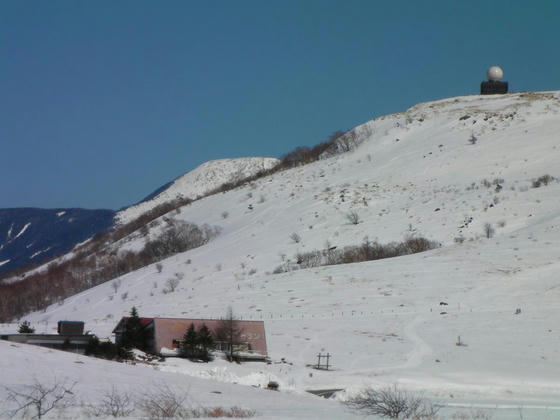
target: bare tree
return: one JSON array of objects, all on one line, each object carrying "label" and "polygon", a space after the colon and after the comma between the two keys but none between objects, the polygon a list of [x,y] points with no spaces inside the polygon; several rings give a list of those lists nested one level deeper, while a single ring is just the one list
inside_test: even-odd
[{"label": "bare tree", "polygon": [[40,419],[46,414],[52,410],[58,408],[63,408],[73,400],[73,389],[76,383],[68,384],[55,378],[51,384],[46,384],[42,383],[35,377],[33,385],[24,385],[20,390],[13,388],[6,388],[7,397],[6,401],[15,407],[10,413],[11,418],[20,415],[23,417],[31,416],[31,418],[36,418]]},{"label": "bare tree", "polygon": [[219,407],[207,407],[189,410],[189,415],[193,418],[249,418],[253,417],[257,414],[255,410],[250,409],[246,409],[234,406],[229,408]]},{"label": "bare tree", "polygon": [[[450,417],[454,420],[490,420],[494,414],[492,412],[480,409],[475,409],[470,408],[469,412],[456,412]],[[523,414],[520,407],[519,415],[522,420],[523,418]]]},{"label": "bare tree", "polygon": [[544,174],[546,175],[541,176],[537,179],[532,181],[532,186],[533,188],[537,188],[544,184],[545,186],[552,182],[552,181],[556,180],[556,178],[548,174]]},{"label": "bare tree", "polygon": [[484,226],[484,233],[487,239],[488,238],[492,238],[494,235],[495,231],[491,224],[490,223],[486,223]]},{"label": "bare tree", "polygon": [[301,239],[300,235],[295,232],[290,235],[290,239],[295,243],[299,243],[301,240]]},{"label": "bare tree", "polygon": [[218,340],[226,344],[228,355],[228,359],[230,362],[234,360],[234,347],[240,344],[243,331],[239,324],[239,321],[233,312],[231,306],[228,308],[226,316],[221,320],[216,330],[216,336]]},{"label": "bare tree", "polygon": [[90,404],[86,406],[87,413],[95,417],[107,416],[118,417],[127,417],[134,411],[133,402],[129,394],[125,392],[121,394],[114,385],[110,391],[105,393],[100,402],[96,405]]},{"label": "bare tree", "polygon": [[355,225],[359,224],[360,220],[360,218],[357,212],[355,211],[350,211],[346,216],[347,220],[352,224]]},{"label": "bare tree", "polygon": [[377,390],[370,387],[363,390],[361,393],[345,402],[352,409],[372,415],[387,417],[393,419],[405,418],[422,419],[434,418],[440,408],[433,405],[423,397],[401,390],[395,386]]},{"label": "bare tree", "polygon": [[183,404],[187,398],[187,394],[182,395],[170,389],[167,385],[159,386],[157,391],[150,391],[145,393],[138,404],[141,410],[146,414],[149,419],[153,419],[155,420],[180,417],[178,418],[187,418],[188,413]]},{"label": "bare tree", "polygon": [[116,294],[121,285],[121,279],[117,279],[119,280],[115,280],[111,283],[111,287],[113,288],[115,294]]},{"label": "bare tree", "polygon": [[174,278],[167,279],[165,283],[166,287],[163,291],[165,293],[171,293],[175,291],[178,285],[180,280],[176,277]]},{"label": "bare tree", "polygon": [[335,142],[338,143],[339,146],[342,152],[347,152],[351,150],[352,148],[356,146],[357,142],[357,134],[355,130],[351,130],[336,138]]}]

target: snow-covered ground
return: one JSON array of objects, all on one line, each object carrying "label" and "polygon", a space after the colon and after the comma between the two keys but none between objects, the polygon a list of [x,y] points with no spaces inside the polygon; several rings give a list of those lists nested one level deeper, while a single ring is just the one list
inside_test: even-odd
[{"label": "snow-covered ground", "polygon": [[[261,419],[276,420],[299,418],[304,419],[328,418],[347,419],[356,417],[335,401],[327,401],[309,394],[281,393],[257,388],[201,379],[178,373],[163,372],[142,364],[133,365],[106,361],[34,346],[17,344],[0,341],[0,363],[2,383],[11,390],[27,392],[25,386],[38,382],[47,386],[59,383],[72,388],[72,404],[67,410],[50,412],[48,417],[58,419],[62,418],[71,419],[90,418],[84,407],[90,404],[99,406],[99,401],[114,388],[121,395],[127,394],[134,400],[140,400],[147,394],[159,394],[164,390],[169,389],[180,398],[186,396],[184,404],[187,408],[220,407],[226,409],[234,407],[255,411],[255,418]],[[0,419],[8,418],[8,409],[13,407],[5,398],[7,390],[3,388],[0,392]],[[130,414],[130,418],[138,418],[144,414],[140,410]]]},{"label": "snow-covered ground", "polygon": [[207,162],[179,177],[172,182],[154,197],[150,199],[129,207],[119,212],[116,217],[117,223],[126,223],[157,206],[166,202],[177,199],[195,199],[202,196],[228,182],[232,182],[252,176],[260,172],[271,168],[278,163],[278,159],[270,158],[252,157],[248,158],[226,159],[215,160]]},{"label": "snow-covered ground", "polygon": [[[238,366],[218,360],[207,365],[171,358],[146,375],[150,368],[116,365],[115,371],[129,368],[132,375],[190,381],[202,389],[218,388],[269,418],[336,418],[354,415],[335,402],[304,395],[304,390],[341,388],[338,399],[348,398],[366,385],[381,386],[396,384],[408,390],[421,392],[446,406],[447,414],[465,407],[486,407],[495,418],[560,419],[560,285],[558,274],[560,267],[560,183],[555,180],[534,189],[533,181],[546,174],[559,178],[560,92],[465,97],[420,104],[403,113],[379,118],[364,125],[370,135],[354,151],[276,174],[227,193],[207,197],[167,216],[175,219],[221,227],[221,234],[206,245],[164,260],[161,274],[153,265],[123,276],[116,292],[109,282],[26,317],[40,331],[55,331],[58,319],[85,320],[86,328],[101,336],[109,336],[117,321],[135,305],[141,316],[212,317],[224,315],[229,304],[240,318],[265,320],[269,353],[273,364],[249,363]],[[398,241],[409,235],[421,235],[442,244],[440,248],[424,253],[389,259],[272,274],[275,268],[295,258],[297,252],[360,244],[366,237],[383,243]],[[331,354],[332,371],[318,371],[306,366],[315,363],[317,353]],[[47,354],[58,359],[52,365],[73,371],[76,356]],[[20,357],[20,352],[5,344],[0,347],[0,361]],[[277,380],[282,391],[278,394],[252,389]],[[175,293],[162,293],[166,279],[182,278]],[[136,234],[122,249],[139,249],[145,239]],[[273,398],[282,415],[262,409]],[[345,216],[356,210],[361,223],[351,224]],[[2,375],[1,383],[11,385],[10,375]],[[1,331],[13,330],[16,325],[3,325]],[[291,239],[292,232],[301,236],[298,243]],[[113,380],[112,369],[108,368],[108,384]],[[86,365],[109,362],[84,360]],[[308,412],[298,412],[299,400]]]}]

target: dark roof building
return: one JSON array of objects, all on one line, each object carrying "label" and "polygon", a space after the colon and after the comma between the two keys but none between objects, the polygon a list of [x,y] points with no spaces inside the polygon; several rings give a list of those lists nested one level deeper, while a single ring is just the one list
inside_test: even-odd
[{"label": "dark roof building", "polygon": [[40,346],[69,351],[84,354],[87,346],[96,336],[88,334],[83,334],[84,328],[84,322],[78,321],[59,321],[58,326],[58,334],[41,334],[29,333],[7,334],[1,334],[0,339],[18,343],[38,345]]}]

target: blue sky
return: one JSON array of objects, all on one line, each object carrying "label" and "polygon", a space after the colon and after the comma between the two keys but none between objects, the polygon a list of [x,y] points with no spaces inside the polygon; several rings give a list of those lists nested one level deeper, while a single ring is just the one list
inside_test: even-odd
[{"label": "blue sky", "polygon": [[503,67],[511,91],[559,89],[560,2],[548,1],[521,2],[507,1],[288,1],[56,1],[28,2],[0,0],[0,208],[29,206],[49,208],[61,207],[118,208],[136,202],[163,184],[206,161],[219,158],[280,155],[299,145],[312,145],[326,139],[333,131],[349,129],[374,117],[403,110],[419,102],[453,96],[477,93],[487,68],[495,63]]}]

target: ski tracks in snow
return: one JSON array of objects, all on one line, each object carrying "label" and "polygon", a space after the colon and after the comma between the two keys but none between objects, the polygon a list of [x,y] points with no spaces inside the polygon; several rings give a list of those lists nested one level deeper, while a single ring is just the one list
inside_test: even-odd
[{"label": "ski tracks in snow", "polygon": [[355,365],[360,363],[358,362],[364,358],[356,357],[350,368],[349,373],[356,373],[365,374],[363,373],[387,374],[391,371],[396,370],[410,369],[421,365],[425,357],[433,353],[432,349],[420,336],[417,332],[418,326],[422,324],[425,320],[422,316],[416,316],[411,322],[405,325],[403,332],[405,337],[413,343],[413,349],[407,354],[407,358],[403,363],[392,366],[378,366],[368,370],[360,369],[356,371],[353,370]]},{"label": "ski tracks in snow", "polygon": [[407,359],[405,363],[397,367],[399,369],[406,369],[419,366],[423,361],[426,356],[433,353],[432,348],[417,334],[417,327],[425,320],[418,315],[412,322],[405,326],[404,331],[405,336],[414,343],[414,349],[407,355]]}]

